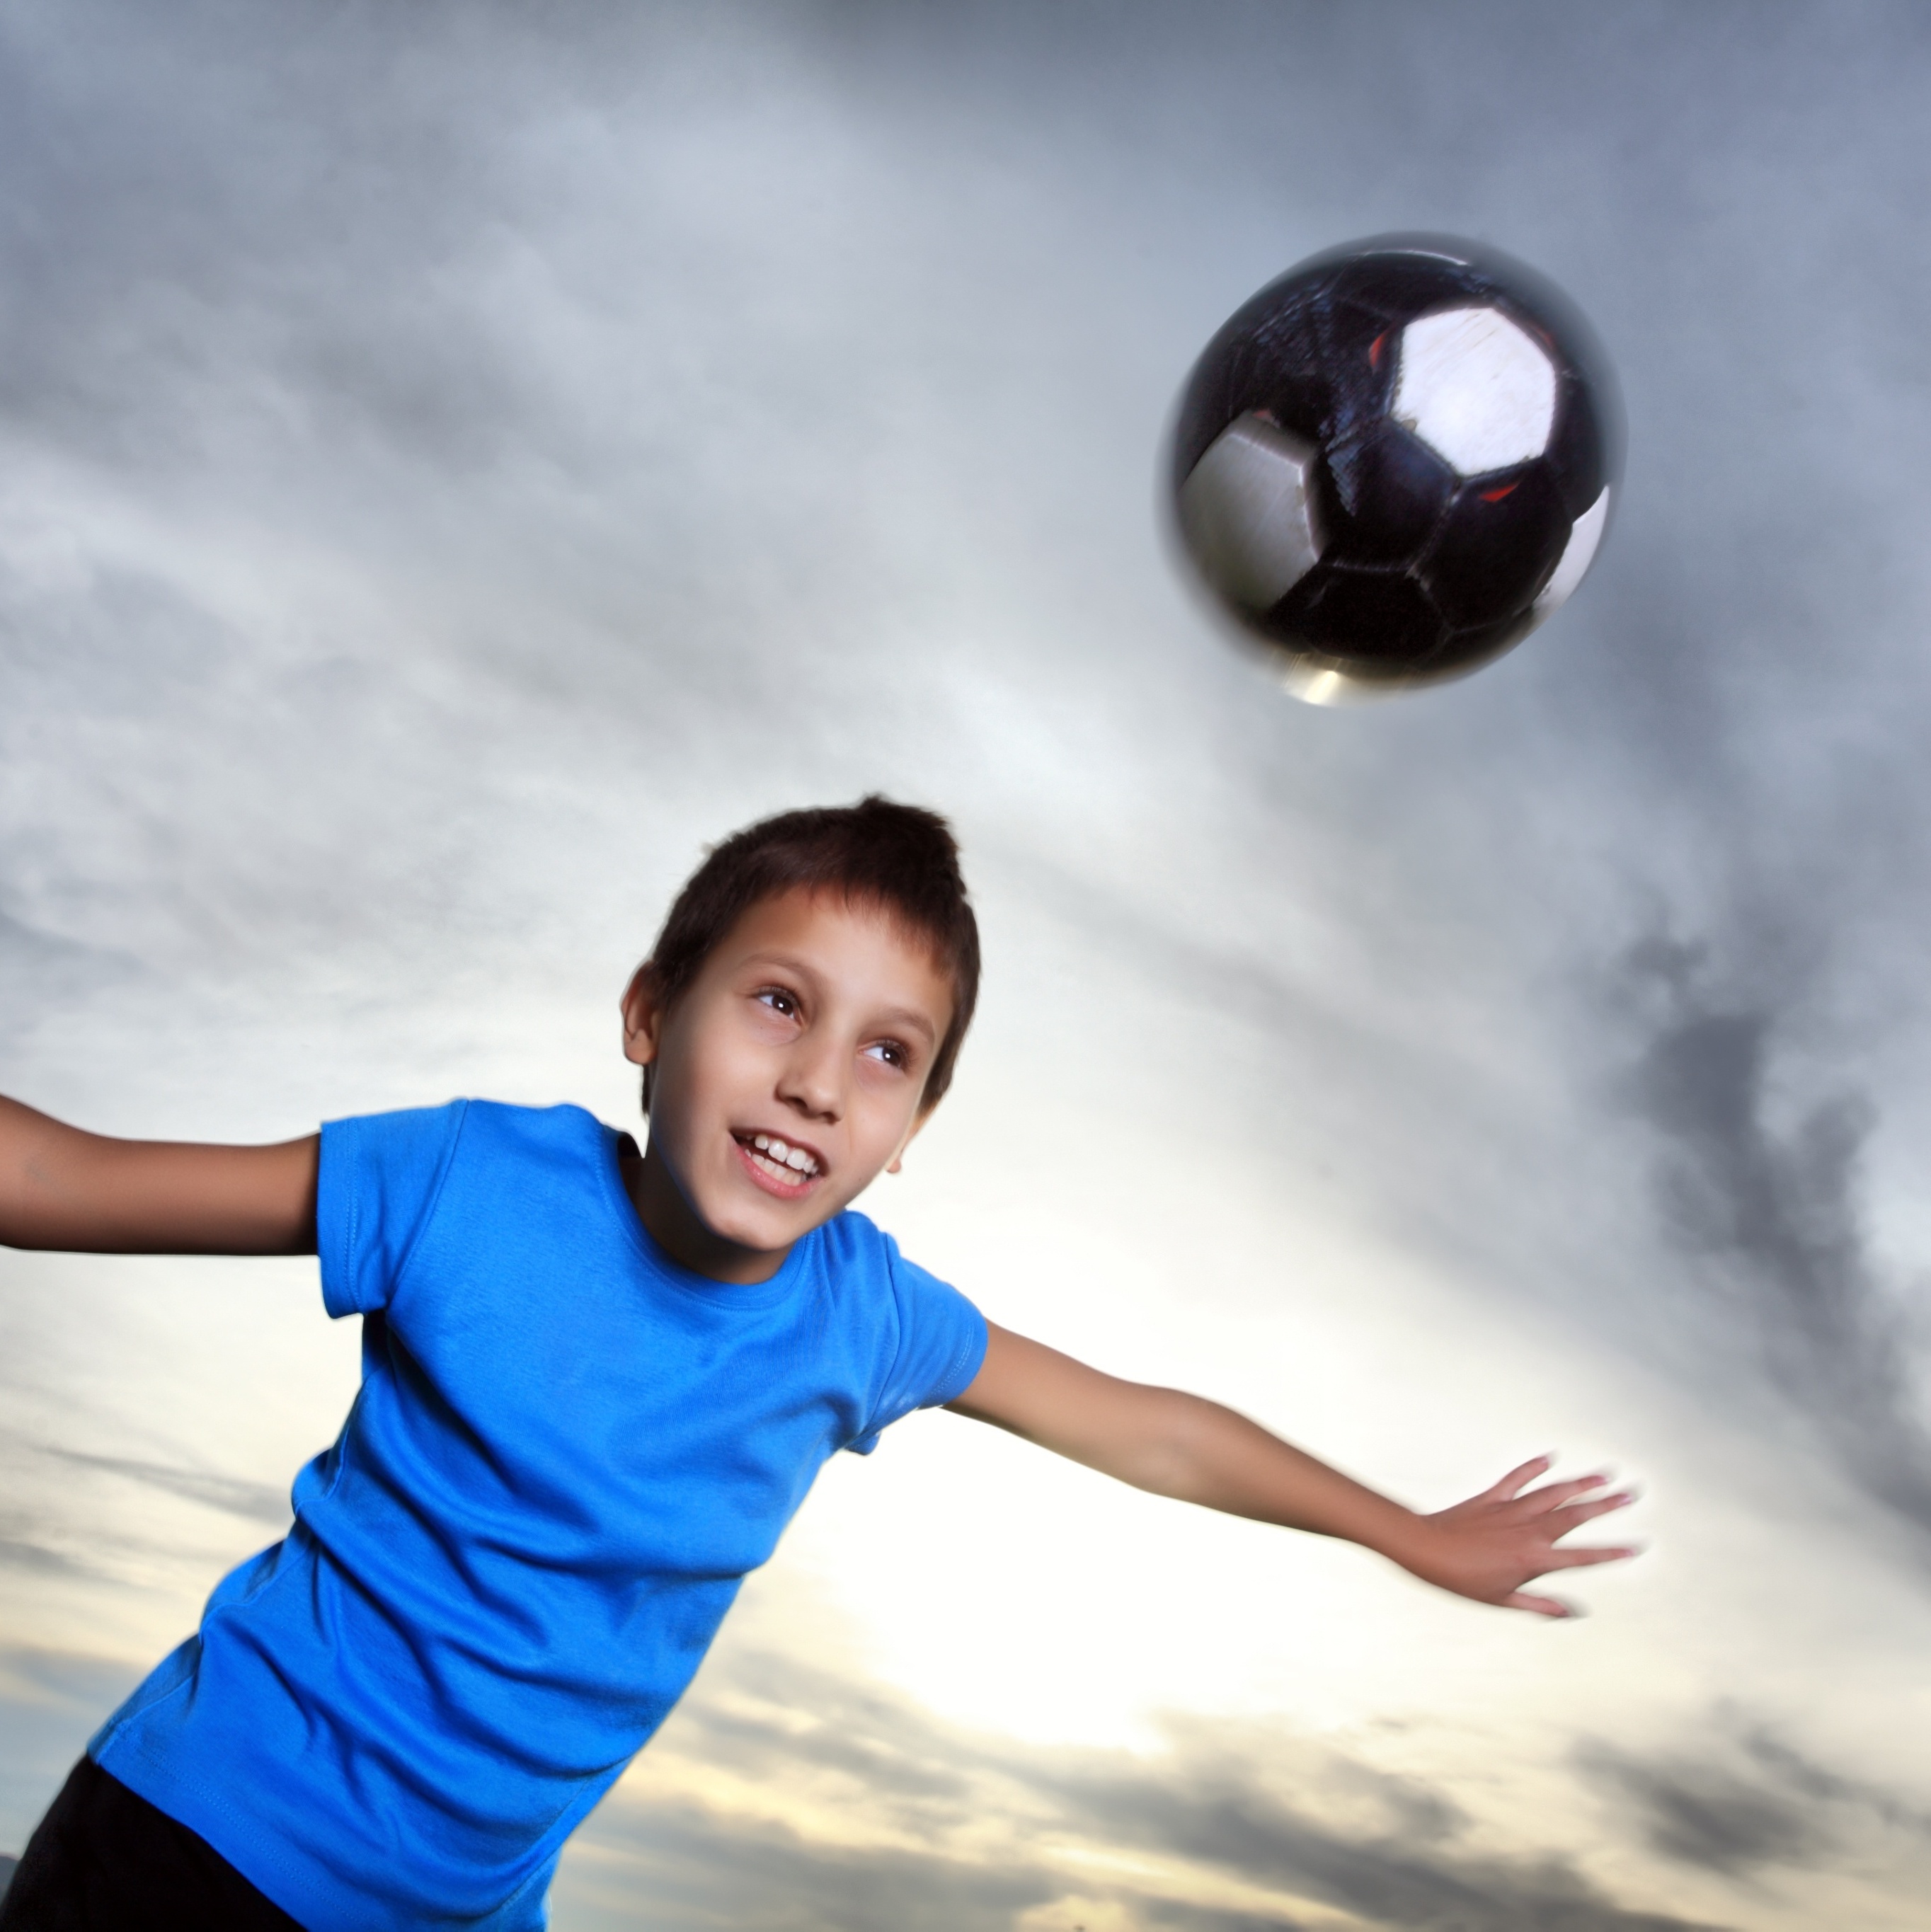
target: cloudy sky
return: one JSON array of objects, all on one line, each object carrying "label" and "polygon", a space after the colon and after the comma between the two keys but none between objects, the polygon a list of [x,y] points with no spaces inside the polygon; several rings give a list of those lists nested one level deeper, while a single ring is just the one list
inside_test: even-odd
[{"label": "cloudy sky", "polygon": [[[1538,1450],[1636,1479],[1642,1558],[1575,1585],[1588,1619],[1554,1627],[1437,1597],[1367,1556],[1144,1498],[953,1417],[921,1416],[829,1472],[675,1718],[578,1839],[554,1893],[558,1928],[1224,1932],[1921,1927],[1931,1869],[1931,25],[1908,6],[936,5],[0,4],[0,1090],[105,1131],[245,1139],[465,1092],[635,1115],[613,1000],[704,842],[768,809],[886,789],[954,816],[988,939],[987,996],[953,1098],[869,1211],[999,1319],[1116,1370],[1213,1393],[1418,1505],[1446,1504]],[[1162,547],[1153,490],[1166,412],[1198,347],[1253,288],[1317,247],[1417,226],[1473,234],[1539,264],[1587,309],[1623,374],[1631,448],[1621,517],[1584,592],[1521,650],[1466,683],[1347,712],[1296,705],[1205,623]],[[85,1738],[238,1558],[280,1532],[295,1468],[332,1436],[354,1387],[356,1336],[322,1316],[311,1264],[104,1259],[0,1254],[0,1851],[17,1851]]]}]

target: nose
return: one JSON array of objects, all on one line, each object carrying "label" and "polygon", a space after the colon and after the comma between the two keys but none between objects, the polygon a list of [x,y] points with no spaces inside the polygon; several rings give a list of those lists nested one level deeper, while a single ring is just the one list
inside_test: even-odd
[{"label": "nose", "polygon": [[841,1056],[835,1042],[807,1034],[786,1058],[776,1090],[779,1101],[809,1119],[833,1124],[842,1117],[845,1096]]}]

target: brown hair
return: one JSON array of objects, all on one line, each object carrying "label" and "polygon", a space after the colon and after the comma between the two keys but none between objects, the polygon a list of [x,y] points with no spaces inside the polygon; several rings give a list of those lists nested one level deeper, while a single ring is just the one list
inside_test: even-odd
[{"label": "brown hair", "polygon": [[[708,957],[748,910],[763,900],[800,888],[879,908],[929,944],[936,963],[950,976],[953,994],[951,1019],[927,1073],[920,1108],[933,1106],[949,1087],[959,1050],[975,1007],[981,965],[978,932],[961,871],[958,847],[946,820],[934,812],[872,794],[851,806],[803,809],[783,813],[737,831],[712,849],[675,899],[644,969],[653,995],[666,1007],[692,984]],[[652,1068],[644,1068],[643,1106],[649,1112]]]}]

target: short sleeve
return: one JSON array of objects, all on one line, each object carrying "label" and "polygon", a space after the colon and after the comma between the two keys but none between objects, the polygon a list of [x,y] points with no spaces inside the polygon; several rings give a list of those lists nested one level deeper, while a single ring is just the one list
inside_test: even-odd
[{"label": "short sleeve", "polygon": [[884,1237],[887,1270],[899,1319],[899,1345],[890,1375],[863,1432],[845,1446],[857,1454],[870,1454],[881,1430],[916,1409],[944,1405],[964,1392],[980,1372],[988,1343],[986,1318],[963,1294],[900,1256],[895,1243]]},{"label": "short sleeve", "polygon": [[322,1130],[317,1208],[317,1245],[324,1306],[332,1318],[373,1312],[386,1306],[410,1253],[431,1213],[460,1136],[467,1102],[455,1101],[444,1106],[351,1118],[326,1124]]}]

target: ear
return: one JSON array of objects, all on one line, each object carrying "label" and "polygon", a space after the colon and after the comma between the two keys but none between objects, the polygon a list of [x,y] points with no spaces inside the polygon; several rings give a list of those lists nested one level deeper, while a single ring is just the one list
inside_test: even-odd
[{"label": "ear", "polygon": [[627,1060],[642,1067],[653,1064],[659,1052],[665,1008],[656,994],[650,962],[646,962],[636,970],[619,1004],[623,1029],[623,1052]]}]

